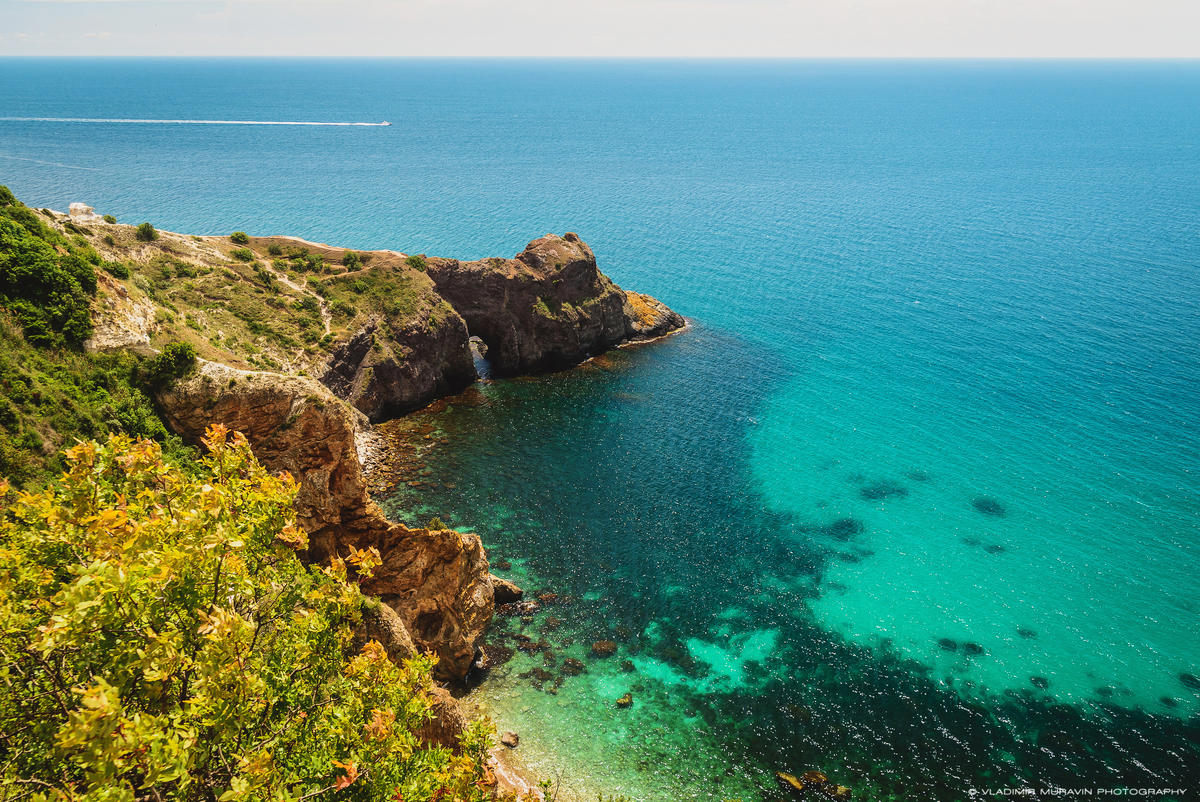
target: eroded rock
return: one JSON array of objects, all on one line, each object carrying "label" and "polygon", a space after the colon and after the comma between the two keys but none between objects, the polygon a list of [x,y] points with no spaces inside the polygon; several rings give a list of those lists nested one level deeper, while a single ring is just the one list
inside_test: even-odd
[{"label": "eroded rock", "polygon": [[378,596],[396,612],[416,648],[439,655],[435,676],[461,681],[474,661],[476,644],[493,616],[492,587],[481,542],[477,536],[446,529],[415,529],[389,522],[369,499],[355,448],[356,415],[318,382],[310,378],[234,369],[203,361],[197,374],[159,393],[158,398],[170,428],[196,443],[210,424],[221,423],[246,435],[257,458],[272,471],[288,470],[300,484],[294,506],[298,522],[310,536],[305,560],[326,562],[335,554],[345,556],[349,546],[378,549],[384,562],[361,585],[365,593]]}]

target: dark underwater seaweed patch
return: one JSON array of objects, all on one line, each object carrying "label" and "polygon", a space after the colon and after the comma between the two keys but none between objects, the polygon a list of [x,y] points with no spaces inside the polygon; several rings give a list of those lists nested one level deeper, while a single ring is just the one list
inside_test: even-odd
[{"label": "dark underwater seaweed patch", "polygon": [[990,544],[983,547],[983,550],[989,554],[996,555],[1004,553],[1007,549],[1003,545],[997,544]]},{"label": "dark underwater seaweed patch", "polygon": [[995,499],[986,497],[981,497],[973,500],[972,504],[975,509],[982,514],[994,517],[1005,517],[1007,513],[1006,509],[1000,502]]},{"label": "dark underwater seaweed patch", "polygon": [[825,527],[823,531],[828,535],[833,538],[840,541],[847,541],[863,532],[865,528],[864,524],[859,520],[852,518],[843,518],[837,520]]},{"label": "dark underwater seaweed patch", "polygon": [[890,480],[881,480],[860,489],[860,495],[865,500],[871,501],[884,500],[890,498],[903,498],[909,495],[908,489],[901,485]]},{"label": "dark underwater seaweed patch", "polygon": [[1181,673],[1178,678],[1182,684],[1189,689],[1195,691],[1200,691],[1200,679],[1189,673]]},{"label": "dark underwater seaweed patch", "polygon": [[927,482],[932,481],[932,475],[926,471],[920,470],[915,470],[907,473],[906,475],[908,479],[918,482]]},{"label": "dark underwater seaweed patch", "polygon": [[1023,639],[1033,639],[1037,637],[1037,633],[1035,630],[1027,628],[1018,628],[1017,633]]}]

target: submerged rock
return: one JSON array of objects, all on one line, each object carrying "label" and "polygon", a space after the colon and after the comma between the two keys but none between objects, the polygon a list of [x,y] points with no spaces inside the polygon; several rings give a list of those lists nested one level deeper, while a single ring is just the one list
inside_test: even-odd
[{"label": "submerged rock", "polygon": [[889,480],[882,480],[873,484],[867,486],[860,489],[860,495],[865,500],[872,501],[907,497],[909,493],[908,489],[901,485]]},{"label": "submerged rock", "polygon": [[490,670],[496,667],[504,664],[511,660],[515,654],[515,650],[510,648],[488,644],[482,644],[480,647],[480,655],[476,661],[475,666],[481,670]]},{"label": "submerged rock", "polygon": [[958,644],[955,640],[948,638],[942,638],[938,640],[938,646],[945,651],[956,652],[958,648]]},{"label": "submerged rock", "polygon": [[631,707],[633,700],[631,692],[628,692],[615,701],[618,708],[627,708]]},{"label": "submerged rock", "polygon": [[621,664],[621,668],[623,672],[628,673],[634,672],[636,668],[634,664],[631,660],[624,660]]},{"label": "submerged rock", "polygon": [[985,648],[979,644],[972,642],[968,642],[963,645],[963,650],[966,655],[973,656],[979,656],[985,654],[986,652]]},{"label": "submerged rock", "polygon": [[1182,684],[1189,689],[1195,691],[1200,691],[1200,679],[1189,673],[1181,673],[1178,678]]},{"label": "submerged rock", "polygon": [[585,667],[582,661],[575,658],[568,657],[563,662],[563,674],[569,676],[577,676],[585,671]]},{"label": "submerged rock", "polygon": [[1006,517],[1006,509],[1000,502],[993,498],[981,497],[973,500],[972,504],[976,510],[982,514],[994,517]]},{"label": "submerged rock", "polygon": [[505,731],[501,737],[501,743],[505,746],[511,749],[515,749],[519,744],[519,735],[513,731]]},{"label": "submerged rock", "polygon": [[614,655],[618,651],[618,646],[615,641],[607,640],[603,640],[592,643],[591,652],[593,657],[603,658]]},{"label": "submerged rock", "polygon": [[1035,676],[1030,676],[1030,682],[1036,687],[1043,690],[1047,690],[1050,684],[1049,679],[1043,676]]}]

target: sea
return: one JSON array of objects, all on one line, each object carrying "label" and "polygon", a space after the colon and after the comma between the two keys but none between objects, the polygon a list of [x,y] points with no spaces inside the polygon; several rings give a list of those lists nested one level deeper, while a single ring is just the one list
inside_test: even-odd
[{"label": "sea", "polygon": [[[1200,797],[1200,62],[1156,61],[88,59],[0,59],[0,181],[31,206],[60,209],[81,201],[122,221],[193,234],[288,234],[339,246],[458,257],[512,256],[543,233],[577,231],[618,285],[654,295],[689,319],[685,333],[609,353],[570,371],[512,379],[483,378],[468,395],[417,416],[432,434],[420,454],[427,481],[380,498],[393,518],[420,525],[433,517],[482,537],[498,574],[549,600],[536,616],[497,618],[488,642],[512,649],[525,635],[548,649],[472,675],[463,700],[521,738],[513,755],[564,799],[784,800],[774,772],[820,771],[860,800],[976,800],[989,796],[1146,796],[1182,800]],[[616,655],[593,657],[593,642],[613,641]]]}]

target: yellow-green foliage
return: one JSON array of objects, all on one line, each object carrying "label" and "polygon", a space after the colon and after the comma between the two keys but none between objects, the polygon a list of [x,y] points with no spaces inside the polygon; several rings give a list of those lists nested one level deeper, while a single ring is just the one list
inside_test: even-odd
[{"label": "yellow-green foliage", "polygon": [[[255,461],[244,438],[213,428],[201,478],[191,479],[164,463],[156,443],[120,437],[80,444],[68,452],[69,471],[43,493],[19,495],[0,528],[0,798],[44,800],[284,800],[317,797],[363,800],[481,799],[486,736],[476,727],[458,758],[442,748],[421,749],[412,731],[427,719],[430,658],[417,658],[397,668],[374,640],[355,655],[348,648],[363,599],[340,558],[327,568],[304,567],[292,552],[307,542],[292,520],[291,504],[297,485],[288,475],[272,476]],[[347,558],[366,575],[379,563],[377,553],[352,550]]]}]

